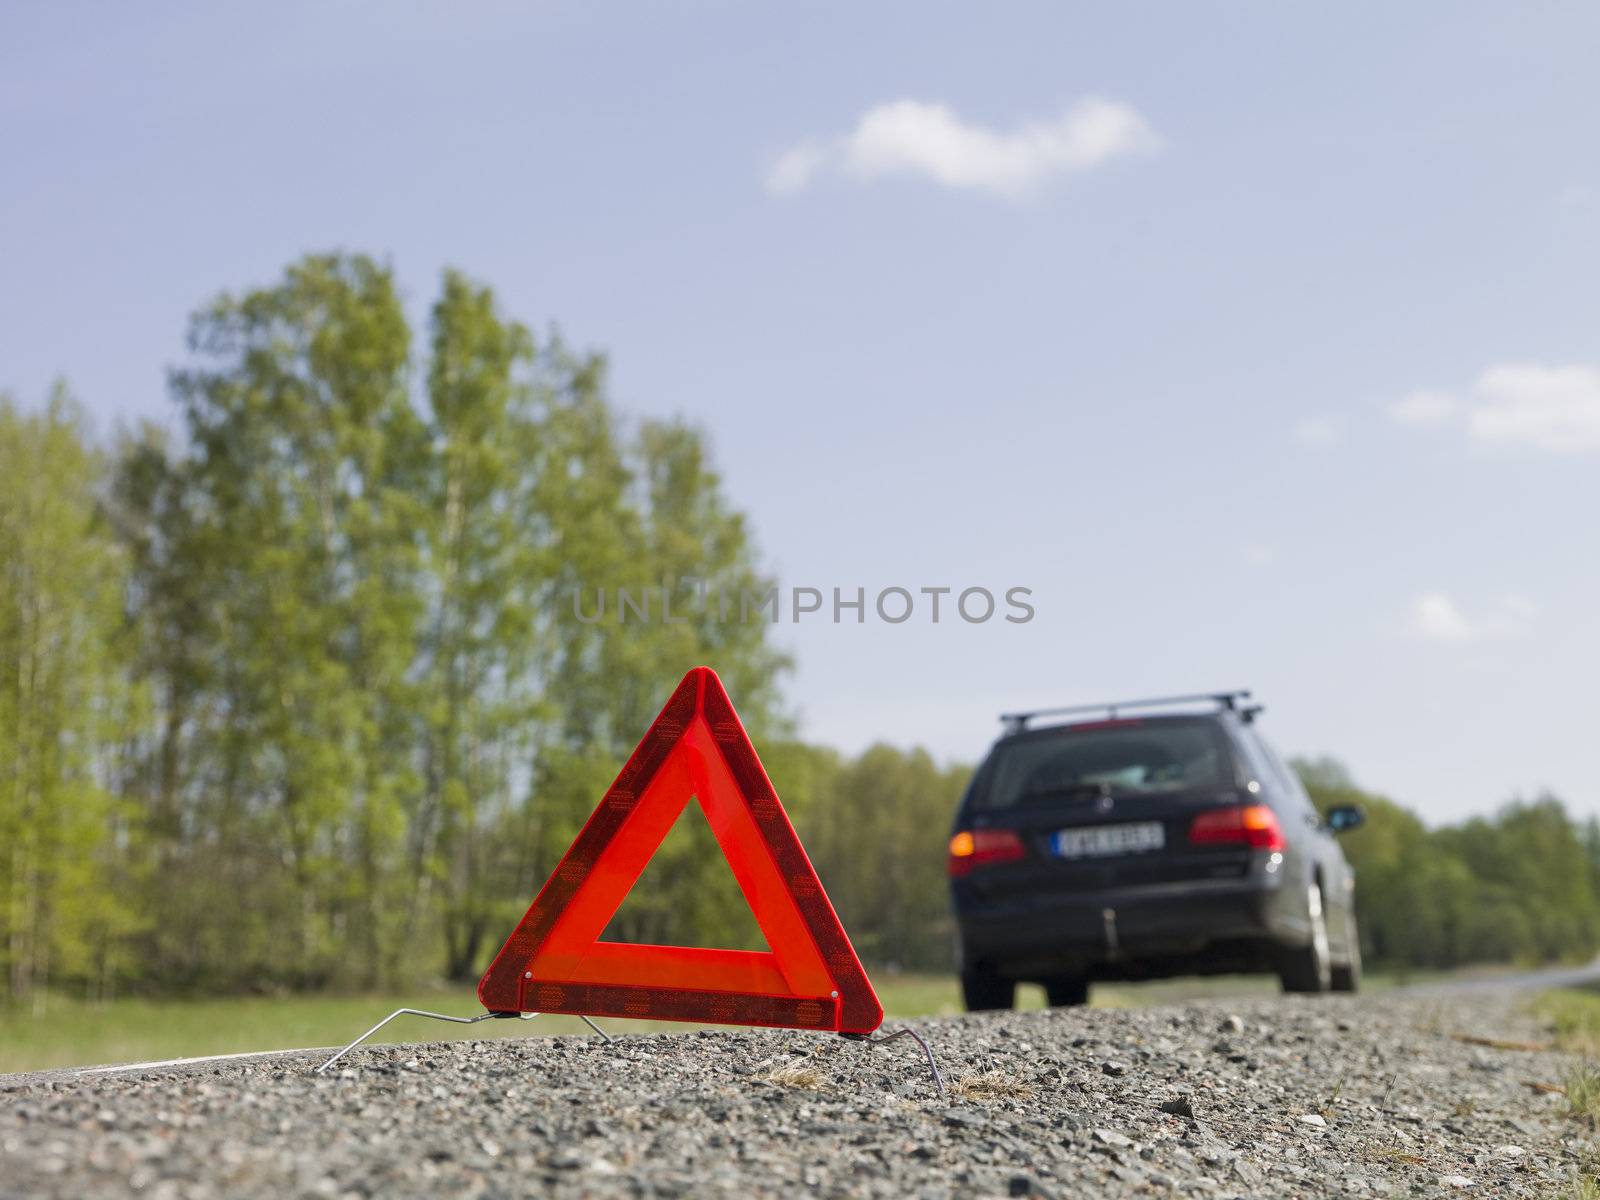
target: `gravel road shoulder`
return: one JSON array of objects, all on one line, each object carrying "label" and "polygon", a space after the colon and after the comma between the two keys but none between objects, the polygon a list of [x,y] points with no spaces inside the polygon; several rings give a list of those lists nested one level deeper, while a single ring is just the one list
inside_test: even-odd
[{"label": "gravel road shoulder", "polygon": [[1107,1197],[1556,1196],[1588,1156],[1593,1130],[1562,1115],[1561,1097],[1528,1084],[1559,1084],[1572,1062],[1563,1054],[1464,1041],[1538,1042],[1541,1032],[1509,993],[1446,997],[1291,998],[1125,1010],[1062,1010],[920,1021],[952,1089],[940,1098],[912,1042],[870,1048],[832,1037],[766,1030],[600,1039],[548,1037],[361,1049],[339,1073],[314,1077],[315,1056],[301,1054],[114,1075],[0,1076],[0,1196],[288,1197],[447,1196],[975,1196]]}]

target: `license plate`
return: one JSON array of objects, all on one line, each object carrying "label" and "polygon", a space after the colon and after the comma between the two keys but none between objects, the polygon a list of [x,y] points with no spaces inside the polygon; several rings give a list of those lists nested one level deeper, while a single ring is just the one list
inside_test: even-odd
[{"label": "license plate", "polygon": [[1103,857],[1144,852],[1160,849],[1164,846],[1164,826],[1159,822],[1142,822],[1061,830],[1052,836],[1052,850],[1058,857],[1071,858]]}]

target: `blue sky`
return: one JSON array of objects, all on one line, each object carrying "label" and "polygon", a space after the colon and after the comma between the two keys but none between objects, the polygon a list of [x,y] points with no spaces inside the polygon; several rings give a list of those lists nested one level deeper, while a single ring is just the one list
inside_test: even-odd
[{"label": "blue sky", "polygon": [[614,399],[631,413],[683,414],[708,430],[734,500],[751,513],[765,561],[791,587],[1031,586],[1038,615],[1028,624],[802,622],[779,630],[799,660],[789,691],[808,735],[852,749],[881,738],[955,758],[980,754],[1005,707],[1246,685],[1270,705],[1264,729],[1287,753],[1335,753],[1367,784],[1445,820],[1548,785],[1582,813],[1600,813],[1594,675],[1600,652],[1600,193],[1598,8],[1576,5],[1088,5],[532,6],[441,5],[93,6],[10,4],[0,21],[0,386],[33,400],[63,374],[102,421],[169,414],[163,370],[182,356],[185,315],[215,291],[266,282],[306,250],[365,249],[393,261],[420,316],[446,263],[491,282],[519,317],[611,354]]}]

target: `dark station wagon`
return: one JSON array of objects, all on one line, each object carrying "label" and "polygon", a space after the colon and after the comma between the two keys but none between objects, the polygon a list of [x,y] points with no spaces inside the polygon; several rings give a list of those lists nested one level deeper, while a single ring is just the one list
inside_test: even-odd
[{"label": "dark station wagon", "polygon": [[1288,992],[1356,991],[1362,970],[1354,909],[1354,876],[1334,836],[1362,821],[1359,808],[1337,808],[1321,819],[1295,774],[1259,734],[1247,691],[1006,714],[1006,729],[976,773],[956,815],[948,859],[962,989],[969,1010],[1009,1008],[1018,982],[1041,983],[1052,1006],[1085,1003],[1092,981],[1149,979],[1188,974],[1273,972]]}]

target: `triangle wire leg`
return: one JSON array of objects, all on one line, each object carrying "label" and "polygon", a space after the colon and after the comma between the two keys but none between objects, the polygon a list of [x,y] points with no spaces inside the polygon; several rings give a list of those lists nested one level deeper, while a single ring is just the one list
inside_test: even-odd
[{"label": "triangle wire leg", "polygon": [[921,1035],[909,1026],[903,1026],[896,1030],[876,1036],[857,1034],[843,1034],[847,1039],[859,1041],[868,1046],[882,1045],[899,1039],[908,1037],[916,1042],[923,1052],[938,1093],[942,1099],[947,1093],[945,1085],[931,1048]]},{"label": "triangle wire leg", "polygon": [[[403,1015],[417,1016],[459,1024],[472,1024],[491,1019],[517,1018],[529,1021],[539,1013],[503,1012],[492,1011],[468,1017],[456,1016],[409,1008],[402,1008],[394,1011],[341,1049],[315,1070],[317,1074],[325,1073],[330,1067],[393,1020]],[[579,1016],[585,1023],[608,1043],[614,1041],[613,1037],[587,1016]]]},{"label": "triangle wire leg", "polygon": [[498,1013],[489,1012],[469,1017],[454,1016],[409,1008],[400,1008],[391,1013],[332,1056],[316,1070],[317,1074],[325,1073],[333,1064],[376,1033],[391,1021],[403,1015],[419,1016],[454,1023],[471,1024],[503,1015]]}]

